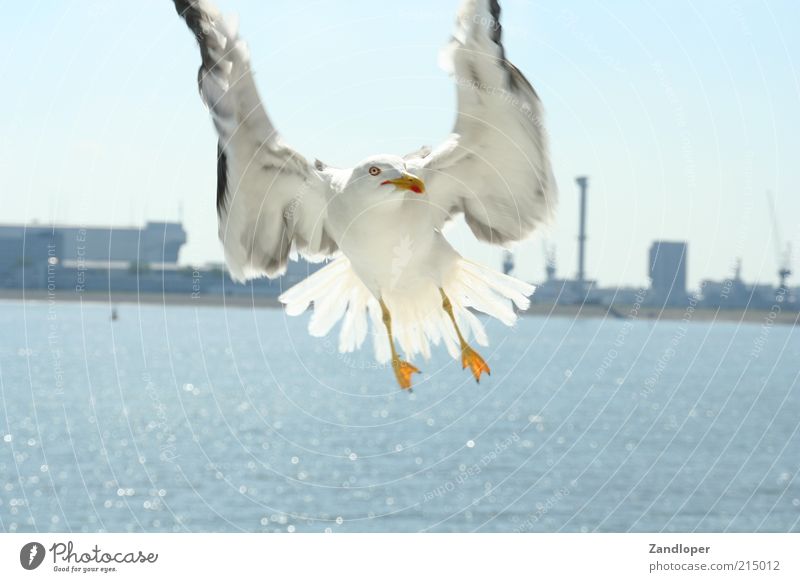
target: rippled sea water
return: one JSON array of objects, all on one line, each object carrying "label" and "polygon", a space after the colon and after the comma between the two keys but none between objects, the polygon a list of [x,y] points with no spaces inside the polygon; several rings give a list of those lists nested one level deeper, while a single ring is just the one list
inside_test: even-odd
[{"label": "rippled sea water", "polygon": [[781,326],[525,317],[514,330],[487,321],[492,346],[483,350],[493,374],[477,385],[441,347],[430,362],[418,363],[425,373],[410,396],[396,388],[390,371],[373,365],[370,348],[344,357],[335,352],[335,340],[308,338],[305,318],[287,318],[279,310],[122,304],[118,322],[110,322],[108,305],[3,302],[0,311],[0,531],[800,531],[800,330]]}]

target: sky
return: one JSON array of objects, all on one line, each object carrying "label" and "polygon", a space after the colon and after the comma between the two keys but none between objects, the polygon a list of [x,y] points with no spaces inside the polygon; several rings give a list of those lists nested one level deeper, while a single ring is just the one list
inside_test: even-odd
[{"label": "sky", "polygon": [[[647,285],[647,251],[653,240],[687,240],[689,284],[730,276],[737,257],[741,257],[745,280],[775,283],[778,263],[766,192],[775,194],[780,235],[800,252],[800,41],[797,4],[793,0],[553,1],[506,0],[502,2],[506,54],[530,79],[544,103],[560,200],[557,220],[548,230],[516,247],[517,276],[535,281],[544,278],[544,240],[556,249],[558,275],[572,278],[576,270],[578,213],[576,175],[589,175],[587,274],[604,286]],[[168,0],[113,1],[107,0],[1,1],[4,17],[0,23],[4,49],[0,65],[0,221],[120,226],[181,217],[189,234],[180,262],[198,265],[222,261],[214,207],[216,138],[195,86],[199,57],[194,41]],[[284,139],[306,156],[345,168],[374,153],[404,153],[442,140],[452,128],[455,112],[455,88],[437,64],[438,51],[449,37],[458,0],[361,1],[219,0],[220,9],[239,16],[242,36],[248,41],[262,99]],[[446,232],[453,244],[467,257],[499,267],[501,252],[474,241],[462,222]]]}]

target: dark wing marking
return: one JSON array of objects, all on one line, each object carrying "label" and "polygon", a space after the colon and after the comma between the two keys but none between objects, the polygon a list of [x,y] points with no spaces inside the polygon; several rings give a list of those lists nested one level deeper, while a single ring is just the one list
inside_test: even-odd
[{"label": "dark wing marking", "polygon": [[452,214],[463,213],[467,223],[479,239],[500,245],[524,238],[553,214],[557,199],[557,191],[551,167],[540,99],[529,81],[507,58],[502,41],[501,9],[498,0],[464,0],[459,11],[455,32],[443,55],[444,66],[451,69],[456,81],[458,98],[458,115],[453,132],[446,141],[428,155],[414,157],[412,163],[425,177],[432,206],[441,216],[441,222],[448,221]]},{"label": "dark wing marking", "polygon": [[246,46],[237,33],[207,0],[174,0],[177,12],[183,17],[198,43],[201,56],[198,83],[201,95],[210,111],[219,137],[217,163],[217,190],[216,203],[219,220],[219,233],[232,276],[239,280],[265,275],[275,276],[283,273],[294,249],[311,259],[327,256],[338,249],[326,226],[326,206],[329,189],[329,181],[323,166],[310,164],[303,156],[284,144],[266,113],[255,86]]}]

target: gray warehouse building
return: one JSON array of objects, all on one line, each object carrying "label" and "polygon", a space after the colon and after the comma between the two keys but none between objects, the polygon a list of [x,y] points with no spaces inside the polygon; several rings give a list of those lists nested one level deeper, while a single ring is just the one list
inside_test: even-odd
[{"label": "gray warehouse building", "polygon": [[309,264],[304,261],[290,263],[287,274],[278,280],[259,279],[244,285],[233,282],[221,265],[196,268],[178,263],[181,248],[188,238],[182,224],[171,222],[148,222],[141,228],[22,225],[0,225],[0,289],[33,290],[54,289],[62,293],[74,294],[105,292],[173,294],[193,298],[205,295],[247,295],[274,297],[323,265]]},{"label": "gray warehouse building", "polygon": [[0,249],[8,249],[7,255],[11,250],[11,246],[25,245],[29,249],[28,241],[34,242],[52,238],[56,245],[56,255],[60,262],[84,261],[114,263],[177,264],[180,248],[187,242],[186,233],[181,223],[163,222],[147,222],[143,228],[129,227],[95,227],[28,225],[0,225]]},{"label": "gray warehouse building", "polygon": [[665,305],[680,305],[685,304],[687,297],[687,260],[688,246],[686,242],[654,241],[650,248],[648,272],[651,280],[650,301]]}]

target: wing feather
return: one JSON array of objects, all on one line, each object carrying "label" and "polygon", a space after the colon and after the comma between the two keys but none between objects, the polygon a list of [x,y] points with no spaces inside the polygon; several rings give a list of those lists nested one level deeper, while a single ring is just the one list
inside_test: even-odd
[{"label": "wing feather", "polygon": [[247,48],[235,29],[207,0],[174,0],[177,11],[184,19],[198,42],[202,60],[198,75],[199,92],[209,108],[219,137],[217,172],[217,207],[220,236],[231,275],[238,281],[266,275],[272,277],[284,273],[290,256],[296,251],[313,260],[330,255],[338,249],[326,226],[326,207],[330,186],[326,167],[320,162],[312,164],[283,142],[268,116],[259,96],[252,73]]},{"label": "wing feather", "polygon": [[410,158],[409,166],[423,174],[431,202],[443,223],[456,214],[463,213],[467,223],[477,238],[496,244],[504,244],[526,238],[538,225],[552,218],[557,201],[557,190],[551,167],[541,101],[529,81],[505,56],[500,19],[500,7],[497,0],[464,0],[459,11],[453,37],[442,53],[442,65],[453,74],[457,86],[458,114],[453,132],[439,147]]}]

